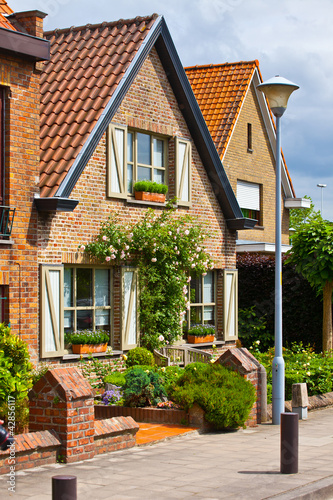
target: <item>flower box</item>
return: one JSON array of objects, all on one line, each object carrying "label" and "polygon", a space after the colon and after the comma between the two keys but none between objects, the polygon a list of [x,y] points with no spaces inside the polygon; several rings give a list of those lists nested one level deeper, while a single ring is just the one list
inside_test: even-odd
[{"label": "flower box", "polygon": [[200,336],[192,335],[188,335],[187,339],[188,341],[188,343],[194,344],[201,343],[205,343],[214,342],[215,338],[215,336],[213,335]]},{"label": "flower box", "polygon": [[72,344],[72,350],[73,354],[97,353],[106,352],[107,348],[107,343],[103,343],[99,344]]},{"label": "flower box", "polygon": [[165,201],[165,194],[158,193],[154,193],[142,191],[135,191],[135,199],[138,200],[155,202],[164,203]]}]

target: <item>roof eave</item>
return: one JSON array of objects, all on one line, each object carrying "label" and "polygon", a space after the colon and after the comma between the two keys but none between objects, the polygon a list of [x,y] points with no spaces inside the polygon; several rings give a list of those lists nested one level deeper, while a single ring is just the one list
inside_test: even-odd
[{"label": "roof eave", "polygon": [[79,202],[80,201],[67,198],[57,197],[35,197],[34,202],[38,212],[48,212],[52,211],[63,212],[71,212],[75,209]]},{"label": "roof eave", "polygon": [[241,217],[243,218],[236,219],[232,219],[226,220],[228,228],[231,230],[242,230],[253,229],[257,223],[258,222],[257,220]]},{"label": "roof eave", "polygon": [[4,50],[36,61],[49,60],[50,58],[50,42],[44,39],[36,37],[23,33],[0,27],[0,50]]}]

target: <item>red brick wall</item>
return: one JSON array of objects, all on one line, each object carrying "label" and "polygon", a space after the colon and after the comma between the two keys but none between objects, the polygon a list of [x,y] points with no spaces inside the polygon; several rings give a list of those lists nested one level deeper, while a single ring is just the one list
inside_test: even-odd
[{"label": "red brick wall", "polygon": [[[38,263],[71,264],[90,263],[87,259],[76,251],[78,246],[89,242],[98,233],[101,221],[106,220],[108,216],[117,214],[118,220],[126,224],[139,220],[144,214],[147,208],[139,205],[130,205],[125,201],[106,197],[106,139],[104,135],[71,194],[71,198],[80,200],[79,204],[73,213],[62,213],[39,217],[38,240]],[[114,117],[113,122],[157,133],[161,133],[169,137],[169,171],[170,179],[174,179],[174,137],[179,136],[188,139],[192,139],[187,126],[165,74],[157,53],[153,50],[150,57],[148,57]],[[211,233],[210,239],[206,241],[208,251],[212,253],[217,269],[236,267],[235,256],[235,234],[228,230],[221,209],[213,191],[204,167],[192,141],[192,207],[188,209],[178,209],[180,214],[188,213],[198,218],[200,223]],[[119,270],[115,269],[113,285],[114,293],[114,347],[119,348],[120,332],[120,279]],[[218,330],[222,332],[222,279],[218,278]],[[170,195],[174,195],[174,188],[171,181]]]},{"label": "red brick wall", "polygon": [[38,298],[37,294],[38,286],[37,257],[37,216],[33,205],[34,193],[39,192],[37,187],[39,172],[39,73],[35,70],[33,62],[1,54],[0,59],[0,84],[5,90],[5,181],[6,185],[4,203],[16,209],[15,218],[11,236],[12,244],[0,242],[0,285],[9,285],[7,302],[8,312],[6,320],[10,321],[12,331],[28,342],[33,361],[38,359],[38,343],[37,339],[38,323]]}]

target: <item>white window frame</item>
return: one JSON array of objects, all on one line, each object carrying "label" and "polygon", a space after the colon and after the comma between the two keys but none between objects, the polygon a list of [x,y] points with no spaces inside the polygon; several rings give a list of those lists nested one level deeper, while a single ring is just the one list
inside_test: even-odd
[{"label": "white window frame", "polygon": [[[121,331],[121,350],[128,350],[138,346],[139,344],[140,333],[139,316],[139,297],[138,274],[138,269],[133,267],[121,267],[121,300],[122,308]],[[129,293],[126,285],[126,275],[132,274],[131,287]],[[134,329],[134,340],[133,338],[133,327]]]},{"label": "white window frame", "polygon": [[262,225],[262,208],[261,204],[262,194],[262,188],[260,184],[241,180],[237,179],[237,200],[239,205],[242,210],[252,210],[258,213],[258,225]]},{"label": "white window frame", "polygon": [[223,334],[224,340],[238,340],[238,269],[224,269],[223,272]]},{"label": "white window frame", "polygon": [[214,306],[214,326],[216,327],[216,313],[217,281],[217,275],[215,270],[211,270],[213,271],[208,271],[213,274],[214,283],[213,287],[214,297],[214,302],[203,302],[204,294],[204,276],[202,275],[195,278],[196,279],[201,279],[201,288],[202,302],[197,302],[191,303],[191,283],[189,284],[188,289],[188,299],[190,304],[190,308],[187,314],[187,329],[191,329],[191,308],[201,308],[201,319],[202,317],[201,324],[203,325],[209,323],[204,323],[204,308],[208,306]]},{"label": "white window frame", "polygon": [[192,145],[190,141],[177,137],[175,139],[175,191],[178,205],[186,207],[190,207],[192,203],[191,191],[192,183],[192,171],[191,167],[192,163]]}]

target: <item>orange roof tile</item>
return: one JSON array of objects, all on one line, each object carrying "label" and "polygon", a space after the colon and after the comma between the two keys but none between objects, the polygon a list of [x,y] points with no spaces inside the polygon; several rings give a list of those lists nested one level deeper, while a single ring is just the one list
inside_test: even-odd
[{"label": "orange roof tile", "polygon": [[54,195],[102,114],[107,104],[158,16],[154,14],[153,16],[93,25],[89,25],[46,32],[45,37],[51,42],[51,60],[45,63],[41,79],[41,143],[40,184],[42,197]]},{"label": "orange roof tile", "polygon": [[0,11],[0,27],[3,28],[8,29],[13,31],[17,31],[16,29],[2,13]]},{"label": "orange roof tile", "polygon": [[255,61],[231,63],[190,67],[184,68],[202,112],[220,157],[222,159],[235,123],[238,116],[255,68],[260,66],[256,59]]},{"label": "orange roof tile", "polygon": [[14,11],[10,8],[5,0],[0,0],[0,13],[5,14],[12,14]]}]

